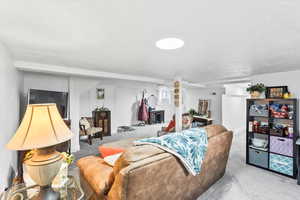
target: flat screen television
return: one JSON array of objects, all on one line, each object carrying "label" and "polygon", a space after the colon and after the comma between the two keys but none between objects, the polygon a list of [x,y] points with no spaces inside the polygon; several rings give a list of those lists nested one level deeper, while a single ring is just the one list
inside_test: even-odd
[{"label": "flat screen television", "polygon": [[52,91],[42,90],[30,89],[29,92],[28,104],[39,104],[52,103],[56,103],[58,109],[63,119],[68,117],[68,92],[62,92]]}]

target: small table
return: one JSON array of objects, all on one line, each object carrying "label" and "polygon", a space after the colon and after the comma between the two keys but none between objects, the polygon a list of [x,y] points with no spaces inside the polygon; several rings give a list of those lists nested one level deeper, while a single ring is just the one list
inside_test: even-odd
[{"label": "small table", "polygon": [[203,123],[204,127],[205,126],[212,124],[213,120],[213,119],[202,116],[194,115],[193,118],[193,122],[198,122]]},{"label": "small table", "polygon": [[300,137],[299,137],[296,142],[297,149],[296,147],[297,151],[297,160],[296,158],[297,162],[298,171],[297,180],[297,184],[300,185]]},{"label": "small table", "polygon": [[[59,192],[61,197],[60,199],[63,200],[82,200],[84,196],[84,193],[80,185],[77,181],[74,176],[68,176],[68,181],[64,187],[58,189],[54,188],[55,191]],[[24,185],[18,185],[20,186],[10,188],[4,199],[7,200],[11,200],[13,196],[18,194],[24,197],[23,198],[23,199],[27,199],[34,200],[39,191],[39,187],[38,185],[34,185],[27,187]]]}]

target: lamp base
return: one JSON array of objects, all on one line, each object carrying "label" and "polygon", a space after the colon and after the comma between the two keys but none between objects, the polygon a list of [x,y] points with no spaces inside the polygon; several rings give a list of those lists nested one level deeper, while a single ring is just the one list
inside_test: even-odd
[{"label": "lamp base", "polygon": [[51,187],[52,182],[54,178],[55,178],[59,171],[62,163],[62,157],[60,153],[55,150],[54,146],[53,146],[45,148],[37,149],[36,149],[33,154],[32,158],[29,159],[24,162],[25,165],[28,173],[35,183],[40,186],[40,192],[34,198],[34,199],[41,200],[58,200],[60,197],[59,193],[55,192]]},{"label": "lamp base", "polygon": [[52,186],[42,186],[41,188],[40,186],[40,191],[37,195],[32,198],[34,200],[59,200],[60,198],[60,193],[54,191],[51,187]]}]

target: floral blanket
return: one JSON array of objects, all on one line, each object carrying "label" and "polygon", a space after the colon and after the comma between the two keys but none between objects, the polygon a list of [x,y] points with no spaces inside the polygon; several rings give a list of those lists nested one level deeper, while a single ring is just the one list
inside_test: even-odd
[{"label": "floral blanket", "polygon": [[201,172],[201,168],[203,160],[204,160],[207,149],[208,143],[208,139],[206,131],[204,128],[192,128],[187,130],[183,130],[182,132],[177,132],[159,137],[155,137],[142,139],[135,141],[134,142],[135,145],[143,145],[148,144],[153,145],[162,149],[172,154],[180,159],[180,160],[189,172],[190,173],[195,176]]}]

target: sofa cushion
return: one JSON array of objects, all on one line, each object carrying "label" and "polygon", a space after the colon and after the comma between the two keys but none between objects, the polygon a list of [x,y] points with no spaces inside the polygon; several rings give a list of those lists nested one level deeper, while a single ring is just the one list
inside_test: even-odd
[{"label": "sofa cushion", "polygon": [[79,168],[82,175],[96,194],[100,197],[104,197],[109,191],[114,181],[114,179],[113,168],[105,163],[104,160],[98,157],[94,156],[90,156],[79,159],[77,162],[77,165]]}]

